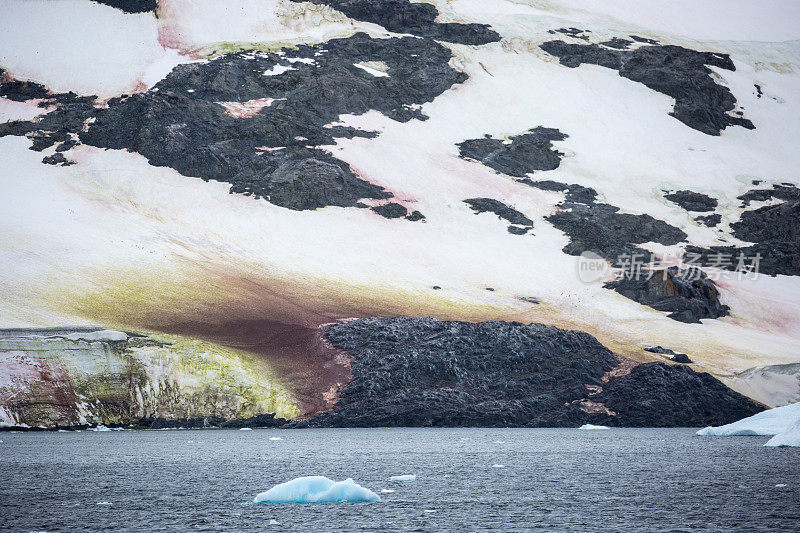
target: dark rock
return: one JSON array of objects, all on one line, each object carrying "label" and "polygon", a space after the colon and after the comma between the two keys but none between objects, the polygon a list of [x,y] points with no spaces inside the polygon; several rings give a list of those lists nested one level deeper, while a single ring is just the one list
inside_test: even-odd
[{"label": "dark rock", "polygon": [[591,423],[629,427],[674,427],[678,426],[699,427],[723,425],[755,414],[763,410],[762,406],[732,390],[707,373],[697,373],[687,366],[654,362],[638,365],[627,375],[610,380],[599,394],[591,397],[594,401],[601,402],[609,409],[615,412],[615,416],[598,415]]},{"label": "dark rock", "polygon": [[645,263],[649,261],[652,254],[634,245],[649,242],[657,242],[668,246],[679,243],[686,238],[686,234],[677,228],[646,214],[637,215],[618,212],[619,208],[606,204],[596,204],[564,203],[561,210],[547,217],[547,220],[570,237],[570,243],[562,250],[569,255],[579,255],[586,251],[594,252],[612,263],[618,262],[621,257],[640,256]]},{"label": "dark rock", "polygon": [[617,49],[624,50],[629,48],[633,43],[631,40],[615,37],[607,41],[601,42],[599,44],[607,47]]},{"label": "dark rock", "polygon": [[527,226],[517,226],[512,225],[508,226],[507,231],[512,234],[519,235],[523,235],[527,233],[528,233],[531,228]]},{"label": "dark rock", "polygon": [[565,192],[565,200],[569,203],[580,203],[589,205],[594,203],[598,193],[592,188],[574,184],[566,184],[549,180],[534,181],[528,178],[525,178],[517,181],[527,185],[544,190],[559,192]]},{"label": "dark rock", "polygon": [[[715,246],[707,249],[691,245],[686,248],[687,253],[697,254],[699,261],[708,262],[720,254],[734,259],[718,266],[730,270],[737,270],[740,266],[740,257],[745,263],[744,267],[754,270],[756,261],[758,273],[770,275],[800,275],[800,200],[789,200],[780,204],[766,206],[743,213],[738,221],[730,225],[734,235],[742,240],[756,244],[742,247],[726,246]],[[784,194],[791,195],[798,189],[787,188]],[[754,199],[751,194],[748,199]]]},{"label": "dark rock", "polygon": [[433,288],[431,289],[436,290],[441,290],[441,286],[435,285],[431,287]]},{"label": "dark rock", "polygon": [[512,224],[532,226],[534,222],[520,212],[497,200],[486,198],[473,198],[464,200],[476,214],[490,212],[507,221]]},{"label": "dark rock", "polygon": [[704,225],[708,227],[714,227],[718,225],[721,221],[721,214],[711,214],[713,215],[699,216],[695,217],[695,220],[699,223]]},{"label": "dark rock", "polygon": [[424,221],[426,217],[419,211],[418,210],[414,210],[410,215],[406,216],[406,220],[413,221]]},{"label": "dark rock", "polygon": [[[755,89],[756,87],[757,94],[757,98],[759,98],[760,99],[762,97],[763,93],[761,86],[757,84],[754,84]],[[756,184],[755,182],[754,184]]]},{"label": "dark rock", "polygon": [[665,198],[677,204],[687,211],[704,212],[712,211],[719,205],[717,200],[704,194],[687,190],[681,190],[676,192],[665,195]]},{"label": "dark rock", "polygon": [[57,152],[55,154],[42,158],[42,162],[46,164],[53,165],[68,166],[74,164],[74,162],[67,160],[63,153]]},{"label": "dark rock", "polygon": [[[766,201],[771,199],[790,200],[800,200],[800,189],[792,184],[776,184],[770,189],[753,189],[737,197],[738,199],[742,200],[742,207],[748,207],[752,201]],[[758,185],[761,181],[754,180],[753,184]]]},{"label": "dark rock", "polygon": [[400,204],[396,203],[389,203],[374,207],[373,206],[372,210],[379,215],[389,219],[405,217],[407,214],[407,209]]},{"label": "dark rock", "polygon": [[734,392],[707,374],[697,374],[687,368],[656,363],[635,367],[631,373],[617,378],[612,372],[621,362],[595,339],[584,332],[563,330],[545,325],[502,322],[467,323],[403,317],[358,319],[326,326],[325,339],[351,356],[352,380],[342,392],[332,411],[321,413],[298,425],[308,427],[453,426],[526,427],[577,426],[589,422],[620,426],[692,426],[727,423],[760,411],[761,407]]},{"label": "dark rock", "polygon": [[736,125],[751,129],[756,128],[750,120],[729,115],[736,107],[736,100],[728,88],[716,83],[710,66],[732,71],[736,68],[728,55],[708,52],[701,52],[673,45],[643,46],[633,50],[611,50],[595,44],[574,44],[558,40],[543,43],[540,47],[545,51],[559,58],[562,65],[573,68],[585,63],[598,65],[618,71],[621,76],[643,84],[651,89],[675,98],[675,104],[671,115],[688,126],[709,135],[717,135],[728,126]]},{"label": "dark rock", "polygon": [[121,10],[127,13],[132,13],[154,12],[158,9],[158,4],[157,0],[92,0],[95,2],[113,7]]},{"label": "dark rock", "polygon": [[[47,97],[49,92],[45,86],[34,82],[28,81],[9,80],[0,82],[0,96],[15,101],[25,101],[33,99],[39,99]],[[0,80],[3,80],[4,72],[0,68]]]},{"label": "dark rock", "polygon": [[574,38],[589,41],[589,36],[585,34],[591,33],[591,31],[578,29],[578,28],[571,27],[569,28],[561,28],[554,30],[548,30],[548,33],[553,34],[559,33]]},{"label": "dark rock", "polygon": [[76,146],[80,144],[79,142],[73,139],[68,139],[60,144],[55,148],[56,152],[62,152],[67,151]]},{"label": "dark rock", "polygon": [[[407,37],[375,40],[360,32],[346,39],[333,39],[321,45],[284,49],[285,54],[248,52],[228,54],[208,62],[179,65],[150,91],[109,100],[108,109],[96,109],[88,102],[77,100],[65,103],[36,122],[13,122],[0,125],[0,135],[29,135],[38,150],[67,139],[69,133],[78,133],[81,141],[94,146],[139,152],[154,166],[168,166],[185,175],[231,183],[231,192],[262,197],[274,204],[297,210],[329,206],[356,206],[361,198],[383,199],[392,197],[387,191],[356,176],[349,165],[319,147],[334,144],[337,137],[374,137],[377,133],[338,126],[324,127],[337,121],[341,114],[361,114],[374,109],[395,120],[406,121],[425,117],[414,105],[429,102],[453,85],[465,81],[468,77],[449,66],[451,51],[431,40]],[[374,77],[353,64],[364,61],[384,61],[389,68],[387,77]],[[293,68],[278,75],[263,75],[277,65]],[[235,102],[240,107],[226,108],[218,102]],[[83,132],[85,120],[92,117],[97,119]],[[294,59],[313,60],[314,64],[288,61]]]},{"label": "dark rock", "polygon": [[[394,33],[406,33],[427,38],[469,45],[480,45],[500,41],[500,36],[487,25],[478,24],[445,23],[435,22],[439,14],[435,6],[427,3],[413,3],[409,0],[308,0],[313,3],[327,5],[354,19],[377,24]],[[298,2],[307,0],[293,0]]]},{"label": "dark rock", "polygon": [[728,315],[729,307],[719,302],[719,293],[715,285],[701,270],[694,268],[682,270],[674,266],[661,270],[650,271],[643,269],[640,277],[632,276],[607,283],[603,287],[611,289],[630,299],[658,310],[668,312],[671,319],[687,323],[699,323],[702,318],[717,318]]},{"label": "dark rock", "polygon": [[637,42],[642,43],[654,45],[659,44],[659,41],[652,39],[639,36],[635,35],[628,35],[632,38],[631,39]]},{"label": "dark rock", "polygon": [[214,416],[193,418],[175,419],[168,419],[161,417],[149,417],[143,418],[132,426],[137,429],[175,429],[179,428],[194,429],[219,429],[226,428],[231,429],[280,427],[288,422],[282,418],[276,418],[273,413],[268,413],[246,418],[228,420],[223,418]]},{"label": "dark rock", "polygon": [[644,348],[644,350],[653,353],[673,356],[670,359],[675,362],[687,364],[691,364],[692,362],[689,357],[685,354],[681,353],[677,353],[670,349],[664,348],[659,346]]},{"label": "dark rock", "polygon": [[562,141],[568,136],[553,128],[546,128],[541,126],[532,129],[525,133],[510,137],[508,143],[487,135],[483,138],[466,140],[458,144],[461,158],[476,160],[497,171],[511,176],[522,177],[537,170],[552,170],[558,168],[561,158],[564,154],[553,148],[552,141]]}]

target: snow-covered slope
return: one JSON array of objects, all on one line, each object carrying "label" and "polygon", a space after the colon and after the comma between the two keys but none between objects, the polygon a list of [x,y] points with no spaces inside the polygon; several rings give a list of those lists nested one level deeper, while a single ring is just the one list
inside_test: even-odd
[{"label": "snow-covered slope", "polygon": [[[157,10],[131,13],[90,0],[10,1],[0,23],[0,123],[0,141],[0,236],[0,328],[90,325],[164,333],[251,351],[292,380],[318,376],[316,406],[330,403],[343,363],[320,358],[318,325],[348,317],[425,316],[464,321],[498,320],[542,323],[589,332],[614,352],[639,362],[669,360],[642,348],[661,345],[689,356],[696,370],[711,372],[730,387],[772,407],[800,399],[800,282],[797,250],[800,117],[800,30],[793,2],[568,2],[521,0],[439,0],[425,3],[323,0],[206,2],[159,0]],[[613,290],[603,287],[614,275],[609,269],[588,282],[579,275],[581,245],[613,263],[618,251],[640,250],[677,263],[686,248],[737,247],[724,253],[773,251],[758,279],[703,265],[710,282],[686,288],[671,300],[674,283]],[[665,195],[686,190],[714,201],[710,211],[687,210]],[[553,140],[511,149],[514,140],[538,127],[559,132]],[[493,153],[465,152],[463,143],[488,138],[495,139]],[[475,211],[473,199],[491,199],[519,214],[497,208]],[[761,367],[781,368],[777,379],[749,372]],[[683,76],[660,86],[651,73]],[[592,188],[596,195],[574,200],[580,188]],[[98,97],[78,103],[68,92]]]}]

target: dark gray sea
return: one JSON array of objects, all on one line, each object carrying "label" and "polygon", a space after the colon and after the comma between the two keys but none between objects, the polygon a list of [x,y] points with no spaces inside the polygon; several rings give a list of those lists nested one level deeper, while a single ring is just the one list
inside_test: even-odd
[{"label": "dark gray sea", "polygon": [[[702,438],[689,429],[614,429],[602,432],[570,429],[324,429],[320,430],[198,430],[43,433],[0,433],[0,528],[4,531],[226,531],[233,532],[256,531],[577,531],[800,531],[800,449],[763,448],[766,437]],[[254,495],[275,485],[305,475],[324,475],[338,481],[349,477],[382,496],[379,503],[345,504],[251,504]],[[389,482],[391,475],[416,474],[416,482]]]}]

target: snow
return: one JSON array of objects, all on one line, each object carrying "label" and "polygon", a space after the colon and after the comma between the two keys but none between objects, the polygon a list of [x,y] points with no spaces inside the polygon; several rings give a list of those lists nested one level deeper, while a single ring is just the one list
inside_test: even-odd
[{"label": "snow", "polygon": [[584,430],[606,430],[611,429],[607,426],[587,424],[586,424],[582,426],[577,429]]},{"label": "snow", "polygon": [[349,478],[343,481],[335,482],[325,476],[309,476],[298,478],[275,486],[267,491],[258,494],[253,501],[257,503],[342,503],[375,502],[380,501],[380,497],[370,490],[362,487]]},{"label": "snow", "polygon": [[709,427],[699,430],[696,434],[702,436],[732,436],[755,435],[776,435],[788,432],[800,422],[800,402],[771,409],[729,424],[717,427]]},{"label": "snow", "polygon": [[290,66],[286,66],[277,64],[270,69],[266,71],[262,74],[265,76],[271,76],[278,75],[291,70],[296,70],[296,68]]},{"label": "snow", "polygon": [[410,474],[405,474],[403,475],[399,475],[391,476],[388,480],[395,482],[412,482],[416,480],[416,475]]},{"label": "snow", "polygon": [[77,332],[65,335],[64,338],[73,341],[100,342],[119,342],[128,340],[128,335],[124,332],[112,330],[100,330],[102,331],[90,332]]},{"label": "snow", "polygon": [[375,77],[389,77],[388,71],[388,67],[385,62],[377,61],[371,61],[369,62],[365,62],[355,63],[354,66],[365,71]]},{"label": "snow", "polygon": [[764,446],[771,447],[800,447],[800,419],[790,429],[784,432],[777,434],[764,444]]}]

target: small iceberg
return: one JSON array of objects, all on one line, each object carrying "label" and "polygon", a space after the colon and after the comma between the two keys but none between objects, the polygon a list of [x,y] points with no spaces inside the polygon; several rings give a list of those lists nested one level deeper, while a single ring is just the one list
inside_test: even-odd
[{"label": "small iceberg", "polygon": [[610,428],[611,427],[599,425],[585,424],[580,427],[577,429],[584,430],[609,430]]},{"label": "small iceberg", "polygon": [[785,406],[771,409],[729,424],[717,427],[707,427],[696,432],[700,436],[741,436],[756,435],[773,436],[790,431],[800,420],[800,402]]},{"label": "small iceberg", "polygon": [[800,447],[800,421],[787,431],[777,434],[763,445],[767,447]]},{"label": "small iceberg", "polygon": [[298,478],[275,486],[267,491],[258,494],[254,499],[253,503],[344,503],[375,502],[380,501],[380,497],[369,489],[362,487],[349,478],[343,481],[335,482],[325,476],[309,476]]},{"label": "small iceberg", "polygon": [[244,428],[240,428],[240,431],[252,431],[252,428],[246,427],[242,427]]},{"label": "small iceberg", "polygon": [[112,431],[111,429],[106,426],[102,424],[100,424],[93,428],[88,428],[89,431],[102,432],[107,432]]},{"label": "small iceberg", "polygon": [[501,464],[494,464],[490,467],[495,468],[505,468],[505,465]]},{"label": "small iceberg", "polygon": [[405,475],[399,475],[391,476],[388,480],[395,482],[412,482],[416,480],[416,476],[411,474],[407,474]]},{"label": "small iceberg", "polygon": [[381,489],[380,493],[393,493],[396,491],[393,489]]},{"label": "small iceberg", "polygon": [[284,439],[280,437],[279,437],[270,437],[269,440],[272,441],[280,441]]}]

